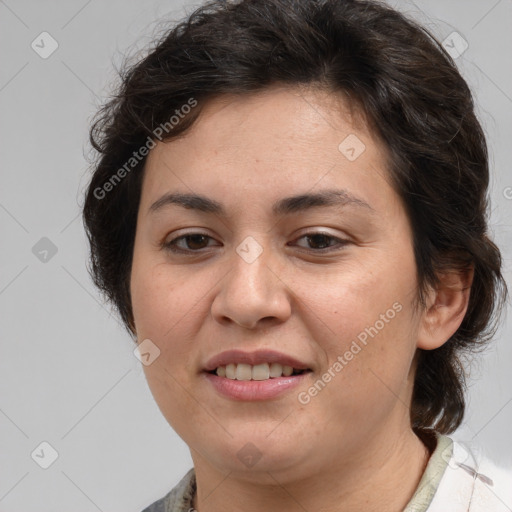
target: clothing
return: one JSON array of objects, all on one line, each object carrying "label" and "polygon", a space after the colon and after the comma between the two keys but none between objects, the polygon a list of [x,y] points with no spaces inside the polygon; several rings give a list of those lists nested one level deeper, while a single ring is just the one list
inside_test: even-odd
[{"label": "clothing", "polygon": [[[436,434],[436,445],[417,488],[413,496],[403,512],[512,512],[512,468],[506,469],[498,467],[479,453],[475,454],[469,446],[454,441],[447,436]],[[168,494],[141,512],[193,512],[193,500],[196,490],[195,472],[193,467]]]},{"label": "clothing", "polygon": [[512,467],[507,469],[498,467],[483,455],[480,450],[461,443],[455,442],[448,437],[438,434],[436,448],[429,461],[415,493],[403,512],[512,512]]}]

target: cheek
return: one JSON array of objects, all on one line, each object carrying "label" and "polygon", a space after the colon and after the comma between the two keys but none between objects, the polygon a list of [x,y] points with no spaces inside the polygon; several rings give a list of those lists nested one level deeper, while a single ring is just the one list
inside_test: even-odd
[{"label": "cheek", "polygon": [[[317,323],[323,323],[334,338],[346,341],[378,322],[379,331],[383,330],[382,321],[389,332],[389,326],[396,324],[395,317],[406,317],[404,313],[397,315],[397,309],[404,310],[410,306],[414,287],[414,267],[403,261],[399,269],[393,266],[362,258],[358,262],[343,266],[323,279],[309,279],[302,283],[300,294],[301,301],[309,306],[313,317],[318,318]],[[389,310],[389,314],[381,321],[381,316]],[[300,285],[301,279],[296,279],[296,286]],[[393,307],[397,302],[400,306]]]},{"label": "cheek", "polygon": [[[187,438],[187,432],[190,428],[188,413],[192,414],[199,428],[207,428],[208,419],[202,410],[198,401],[191,392],[187,392],[195,346],[193,342],[195,337],[194,316],[198,314],[196,308],[201,306],[199,292],[189,280],[172,273],[163,265],[141,265],[134,259],[131,281],[132,304],[138,340],[150,339],[158,348],[160,354],[151,364],[143,367],[148,386],[162,414],[175,431],[183,438]],[[189,411],[185,415],[180,411]]]},{"label": "cheek", "polygon": [[336,376],[323,374],[332,384],[328,384],[333,400],[351,404],[355,411],[363,408],[383,406],[387,396],[392,401],[405,391],[411,363],[415,350],[418,324],[412,302],[415,285],[415,265],[412,255],[404,254],[401,261],[391,260],[387,263],[376,261],[352,265],[332,279],[323,283],[321,287],[313,286],[304,289],[303,298],[310,307],[302,312],[309,320],[308,330],[322,347],[327,361],[325,371]]},{"label": "cheek", "polygon": [[153,264],[148,260],[144,262],[134,257],[131,280],[131,294],[133,311],[139,339],[150,337],[166,346],[173,338],[173,334],[187,324],[187,319],[197,300],[197,288],[179,272],[172,271],[164,264]]},{"label": "cheek", "polygon": [[173,377],[182,379],[191,362],[195,330],[193,321],[196,314],[196,308],[200,306],[198,295],[197,288],[187,280],[171,272],[164,264],[150,265],[142,265],[134,258],[131,281],[132,307],[139,342],[148,339],[157,346],[160,353],[154,364],[144,367],[149,384],[158,385],[163,382],[173,385]]},{"label": "cheek", "polygon": [[[149,366],[144,367],[145,376],[152,395],[163,416],[178,435],[188,443],[196,433],[208,431],[213,433],[222,423],[222,418],[216,418],[215,411],[210,411],[208,405],[203,403],[201,397],[196,395],[187,380],[186,364],[176,363],[176,357],[180,356],[173,353],[171,349],[166,353],[162,352],[160,356]],[[191,418],[193,418],[194,428],[191,430]],[[222,432],[215,432],[220,436]]]}]

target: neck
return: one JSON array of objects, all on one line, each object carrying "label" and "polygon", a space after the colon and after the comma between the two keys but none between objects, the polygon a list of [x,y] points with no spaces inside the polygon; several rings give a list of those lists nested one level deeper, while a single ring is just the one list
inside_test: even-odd
[{"label": "neck", "polygon": [[279,510],[294,511],[315,510],[319,512],[361,512],[393,512],[403,510],[412,497],[421,479],[430,455],[429,450],[412,431],[408,430],[392,439],[375,436],[366,446],[363,456],[351,457],[339,456],[340,464],[324,464],[325,470],[306,477],[290,478],[288,474],[286,479],[278,472],[265,472],[264,478],[248,481],[246,477],[239,477],[233,472],[222,474],[203,460],[193,456],[196,476],[197,490],[193,505],[198,512],[227,512],[241,510],[245,512],[258,512],[262,510]]}]

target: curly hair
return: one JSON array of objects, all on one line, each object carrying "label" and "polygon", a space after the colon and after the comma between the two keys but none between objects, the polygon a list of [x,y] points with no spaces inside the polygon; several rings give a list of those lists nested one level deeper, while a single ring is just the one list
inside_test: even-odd
[{"label": "curly hair", "polygon": [[[462,356],[484,348],[496,331],[498,317],[507,296],[507,288],[501,273],[502,258],[487,232],[489,168],[486,141],[475,112],[471,91],[451,58],[434,36],[419,24],[381,2],[370,0],[245,0],[234,2],[215,0],[202,5],[156,40],[145,57],[121,70],[118,90],[98,111],[90,130],[90,141],[97,154],[85,198],[83,217],[90,248],[90,273],[95,284],[118,311],[129,333],[135,333],[130,294],[130,277],[136,225],[146,155],[155,139],[170,140],[186,133],[208,101],[225,94],[249,94],[275,85],[321,86],[328,91],[345,95],[360,109],[373,132],[389,150],[389,175],[411,221],[418,282],[417,304],[424,308],[427,286],[437,286],[442,271],[473,268],[474,274],[467,312],[457,332],[437,350],[419,350],[410,414],[412,428],[417,432],[433,431],[450,434],[461,424],[464,415],[466,380]],[[171,114],[179,121],[169,123]]]}]

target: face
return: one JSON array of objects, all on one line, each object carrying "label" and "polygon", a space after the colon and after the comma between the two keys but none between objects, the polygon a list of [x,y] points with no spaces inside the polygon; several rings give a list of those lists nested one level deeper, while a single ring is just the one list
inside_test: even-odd
[{"label": "face", "polygon": [[[144,369],[151,392],[167,421],[189,446],[195,463],[244,475],[279,471],[284,479],[308,474],[368,454],[373,445],[410,429],[409,411],[419,319],[414,306],[417,282],[410,224],[399,197],[388,181],[385,149],[360,122],[356,122],[344,100],[322,91],[275,88],[246,97],[228,97],[210,102],[185,137],[156,145],[147,158],[137,225],[131,279],[132,304],[138,342],[149,339],[160,352]],[[233,363],[259,362],[258,368],[242,366],[236,376],[253,380],[234,380],[207,373],[209,360],[231,349],[249,353],[227,357]],[[286,356],[308,370],[299,375],[266,378],[266,363],[286,363]],[[259,351],[274,351],[255,360],[249,357]],[[202,196],[203,201],[185,196]]]}]

